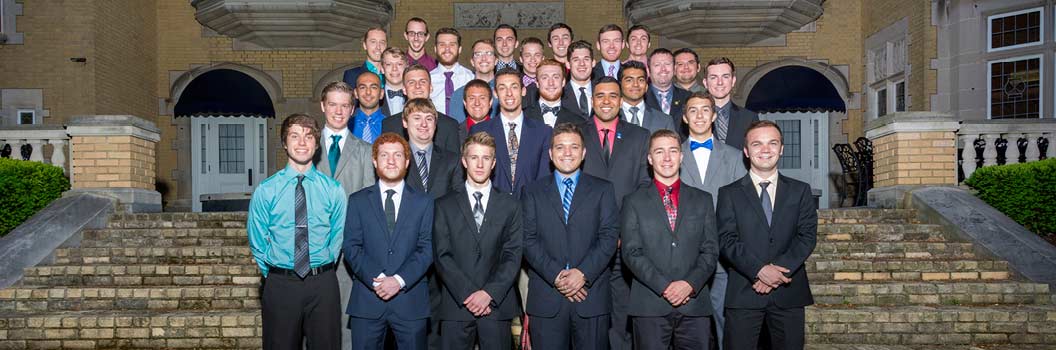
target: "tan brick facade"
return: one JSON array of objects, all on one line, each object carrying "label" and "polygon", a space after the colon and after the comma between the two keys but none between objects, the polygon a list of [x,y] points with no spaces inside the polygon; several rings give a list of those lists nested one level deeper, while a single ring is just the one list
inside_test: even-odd
[{"label": "tan brick facade", "polygon": [[956,185],[956,161],[955,132],[904,132],[884,136],[874,141],[875,167],[874,179],[876,187],[881,187],[901,185]]},{"label": "tan brick facade", "polygon": [[73,189],[96,188],[138,188],[152,191],[155,187],[154,180],[156,176],[155,159],[155,143],[150,141],[131,136],[74,136],[72,140],[72,185]]},{"label": "tan brick facade", "polygon": [[869,1],[863,2],[861,25],[861,32],[862,38],[867,37],[903,18],[908,18],[908,36],[909,40],[907,49],[908,63],[911,68],[907,78],[908,110],[913,111],[924,111],[931,110],[931,97],[937,93],[937,71],[931,68],[931,61],[938,57],[937,42],[937,28],[932,23],[932,9],[933,1],[923,0],[892,0],[890,1]]}]

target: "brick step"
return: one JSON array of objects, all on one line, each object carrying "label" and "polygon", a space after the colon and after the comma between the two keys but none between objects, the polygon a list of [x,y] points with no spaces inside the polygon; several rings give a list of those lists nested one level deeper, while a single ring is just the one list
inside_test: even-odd
[{"label": "brick step", "polygon": [[0,290],[0,310],[9,312],[13,311],[26,312],[97,310],[191,310],[260,308],[258,285],[244,286],[203,286],[199,287],[177,286],[135,287],[14,287]]},{"label": "brick step", "polygon": [[1047,305],[991,306],[967,306],[946,305],[942,306],[858,307],[808,307],[806,314],[807,324],[807,342],[823,344],[858,344],[934,346],[971,345],[1016,345],[1043,344],[1047,345],[1056,344],[1056,306]]},{"label": "brick step", "polygon": [[947,281],[954,282],[987,281],[1006,281],[1012,279],[1012,274],[1007,271],[974,271],[952,272],[933,271],[929,272],[914,272],[910,271],[900,272],[873,272],[851,271],[813,272],[808,271],[808,277],[811,282],[834,282],[857,281],[877,282],[894,281]]},{"label": "brick step", "polygon": [[226,212],[224,213],[181,213],[117,214],[112,215],[107,225],[108,228],[130,228],[134,229],[143,228],[244,228],[247,220],[247,214],[243,212]]},{"label": "brick step", "polygon": [[954,345],[926,346],[882,345],[856,344],[806,344],[805,350],[1056,350],[1056,345],[1036,344],[1002,345],[985,344],[985,348],[969,345]]},{"label": "brick step", "polygon": [[881,223],[917,223],[915,210],[901,209],[882,209],[860,208],[845,208],[843,209],[822,209],[817,211],[819,224],[828,224],[832,223],[836,224]]},{"label": "brick step", "polygon": [[820,241],[857,241],[880,242],[922,241],[931,242],[945,242],[949,240],[942,231],[941,225],[913,224],[826,224],[818,226],[817,234]]},{"label": "brick step", "polygon": [[248,246],[248,238],[244,235],[240,237],[213,238],[205,237],[154,238],[152,237],[119,237],[100,239],[83,240],[79,246],[83,248],[119,248],[142,247],[207,247],[230,246]]},{"label": "brick step", "polygon": [[[990,271],[1008,271],[1008,262],[999,260],[965,259],[950,260],[946,259],[885,259],[881,258],[873,259],[818,259],[811,256],[806,263],[807,271],[816,273],[827,272],[871,272],[880,273],[915,272],[928,273],[932,272],[945,273],[960,273]],[[972,279],[969,277],[964,277],[960,279]]]},{"label": "brick step", "polygon": [[61,248],[55,250],[55,265],[98,264],[246,264],[250,265],[254,264],[248,245],[238,246],[196,247],[158,248],[141,247],[143,248]]},{"label": "brick step", "polygon": [[41,349],[62,348],[96,349],[100,348],[141,349],[173,349],[177,348],[214,349],[240,348],[245,349],[261,349],[261,319],[259,310],[183,311],[121,311],[99,310],[95,311],[71,311],[52,313],[24,313],[0,312],[0,349],[16,349],[37,348]]},{"label": "brick step", "polygon": [[63,265],[41,266],[27,268],[20,283],[24,285],[53,286],[154,286],[177,285],[251,285],[259,283],[260,277],[257,265],[240,265]]},{"label": "brick step", "polygon": [[1041,305],[1050,304],[1051,300],[1050,290],[1048,284],[1011,282],[989,283],[966,282],[938,283],[918,282],[844,283],[811,283],[811,289],[816,303],[832,305],[959,305],[980,304],[1036,304]]},{"label": "brick step", "polygon": [[969,259],[977,257],[974,244],[961,242],[915,242],[911,241],[895,242],[843,242],[823,241],[818,243],[812,255],[813,259],[832,259],[839,258],[862,259],[873,259],[877,258],[898,259],[943,258],[950,259]]},{"label": "brick step", "polygon": [[248,236],[245,228],[152,228],[146,229],[140,228],[136,229],[128,228],[123,229],[108,229],[86,230],[83,234],[83,240],[104,240],[137,238],[164,239],[203,238],[216,239],[241,238],[244,242]]}]

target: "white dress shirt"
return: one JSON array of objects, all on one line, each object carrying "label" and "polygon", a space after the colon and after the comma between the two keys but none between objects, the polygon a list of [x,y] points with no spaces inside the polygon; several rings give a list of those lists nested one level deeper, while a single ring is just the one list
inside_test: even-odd
[{"label": "white dress shirt", "polygon": [[[712,151],[704,147],[700,147],[692,151],[692,154],[696,162],[697,167],[701,181],[705,181],[706,173]],[[694,139],[690,137],[691,141],[701,142],[705,142],[709,139],[713,139],[710,137],[702,141]],[[713,146],[717,141],[713,140]]]},{"label": "white dress shirt", "polygon": [[[570,86],[574,93],[578,108],[578,103],[580,96],[582,93],[580,90],[581,87],[585,88],[587,107],[588,114],[592,109],[592,86],[589,81],[584,85],[578,85],[575,81],[571,81]],[[585,117],[590,117],[589,115]]]},{"label": "white dress shirt", "polygon": [[475,75],[472,71],[458,63],[449,68],[439,65],[434,69],[430,73],[431,84],[432,88],[430,97],[437,111],[446,114],[447,108],[445,90],[445,83],[446,81],[445,72],[453,72],[452,76],[453,88],[452,93],[465,85],[470,81],[475,79]]},{"label": "white dress shirt", "polygon": [[634,114],[638,117],[638,124],[633,124],[644,128],[644,119],[646,106],[643,99],[636,105],[629,105],[625,99],[621,106],[624,116],[624,120],[629,123],[634,119],[630,110],[631,107],[638,107],[638,111]]},{"label": "white dress shirt", "polygon": [[[383,96],[385,100],[385,108],[388,108],[389,115],[393,115],[397,114],[402,113],[405,102],[405,98],[397,96],[390,98],[388,94],[389,91],[397,91],[397,90],[393,90],[386,87],[385,91],[383,92]],[[402,91],[402,89],[398,90]]]},{"label": "white dress shirt", "polygon": [[512,123],[516,124],[515,132],[517,137],[518,143],[522,143],[523,141],[521,136],[524,122],[523,111],[514,118],[512,120],[507,118],[506,116],[500,116],[499,121],[501,121],[502,127],[504,134],[505,140],[509,140],[510,134],[510,128],[509,124]]},{"label": "white dress shirt", "polygon": [[[551,127],[555,126],[557,119],[557,113],[549,112],[542,115],[544,123]],[[544,101],[540,99],[540,110],[542,110],[542,106],[553,107],[558,107],[563,108],[559,99],[553,106],[549,105]]]},{"label": "white dress shirt", "polygon": [[342,135],[338,142],[338,146],[340,150],[344,151],[345,141],[351,136],[351,132],[347,127],[339,131],[334,131],[328,127],[323,127],[323,144],[325,149],[329,150],[333,142],[331,135]]},{"label": "white dress shirt", "polygon": [[[396,186],[388,186],[382,181],[378,181],[379,191],[383,209],[386,198],[389,195],[385,192],[391,189],[395,191],[393,195],[394,209],[397,223],[399,220],[399,210],[402,199],[402,195],[404,194],[405,185],[405,181],[401,180]],[[405,287],[405,282],[400,275],[392,275],[398,282],[401,288]],[[384,273],[380,273],[378,278],[382,278],[387,277]],[[377,287],[381,283],[373,282],[373,286]]]},{"label": "white dress shirt", "polygon": [[476,203],[476,200],[473,195],[476,191],[482,193],[481,201],[482,209],[486,212],[487,210],[488,202],[490,195],[492,185],[490,180],[482,187],[478,188],[474,186],[471,182],[467,180],[465,184],[467,195],[470,204],[471,212]]},{"label": "white dress shirt", "polygon": [[761,197],[761,191],[762,187],[758,184],[763,181],[769,181],[770,183],[767,188],[767,191],[770,197],[771,208],[772,210],[776,202],[776,191],[778,175],[778,172],[775,172],[771,177],[767,178],[763,178],[755,173],[755,172],[749,169],[749,173],[755,189],[757,193],[757,195]]}]

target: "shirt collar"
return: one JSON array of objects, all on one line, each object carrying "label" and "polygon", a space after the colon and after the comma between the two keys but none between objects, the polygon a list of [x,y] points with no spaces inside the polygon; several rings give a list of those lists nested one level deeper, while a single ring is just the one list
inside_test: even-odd
[{"label": "shirt collar", "polygon": [[763,178],[754,172],[749,170],[750,177],[753,183],[757,187],[759,187],[759,183],[763,181],[769,181],[770,183],[769,188],[774,188],[778,178],[778,172],[776,172],[771,176],[767,178]]},{"label": "shirt collar", "polygon": [[347,138],[349,130],[346,125],[346,127],[338,131],[333,131],[329,126],[324,126],[323,133],[323,140],[329,140],[332,135],[341,135],[343,140]]},{"label": "shirt collar", "polygon": [[419,151],[425,151],[427,155],[432,153],[433,145],[433,143],[431,143],[425,147],[423,148],[419,148],[413,143],[409,143],[412,151],[412,156],[417,154],[416,153]]},{"label": "shirt collar", "polygon": [[[296,179],[297,176],[303,174],[300,173],[289,164],[282,170],[280,175],[288,179]],[[314,180],[318,173],[313,164],[308,164],[308,168],[303,175],[305,176],[305,180]]]},{"label": "shirt collar", "polygon": [[473,193],[478,191],[483,194],[482,201],[486,203],[487,199],[491,191],[492,183],[489,179],[483,188],[478,188],[472,185],[470,181],[466,180],[464,183],[464,185],[468,195],[472,198]]},{"label": "shirt collar", "polygon": [[679,193],[681,180],[676,180],[673,184],[669,186],[662,183],[658,180],[654,179],[653,181],[654,185],[662,196],[668,187],[672,188],[672,195],[676,195]]},{"label": "shirt collar", "polygon": [[581,169],[577,169],[572,175],[566,177],[557,170],[554,171],[555,182],[556,181],[559,188],[563,189],[565,179],[570,178],[572,179],[572,186],[574,191],[578,182],[581,173]]},{"label": "shirt collar", "polygon": [[517,124],[519,128],[523,125],[523,110],[512,120],[510,120],[504,116],[500,115],[499,120],[504,128],[507,128],[508,123],[515,123]]},{"label": "shirt collar", "polygon": [[638,102],[638,104],[632,105],[628,103],[625,101],[622,102],[623,110],[627,110],[631,107],[639,107],[639,112],[643,112],[644,110],[644,99]]},{"label": "shirt collar", "polygon": [[405,186],[405,182],[406,181],[402,180],[395,186],[390,187],[380,180],[376,183],[378,184],[380,193],[385,194],[386,191],[390,189],[395,190],[397,196],[402,195]]}]

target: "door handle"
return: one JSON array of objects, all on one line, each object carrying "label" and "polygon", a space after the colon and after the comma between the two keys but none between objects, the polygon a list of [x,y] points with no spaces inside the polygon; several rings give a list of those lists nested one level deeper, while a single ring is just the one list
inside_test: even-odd
[{"label": "door handle", "polygon": [[248,185],[248,186],[252,186],[253,184],[253,173],[252,169],[247,169]]}]

